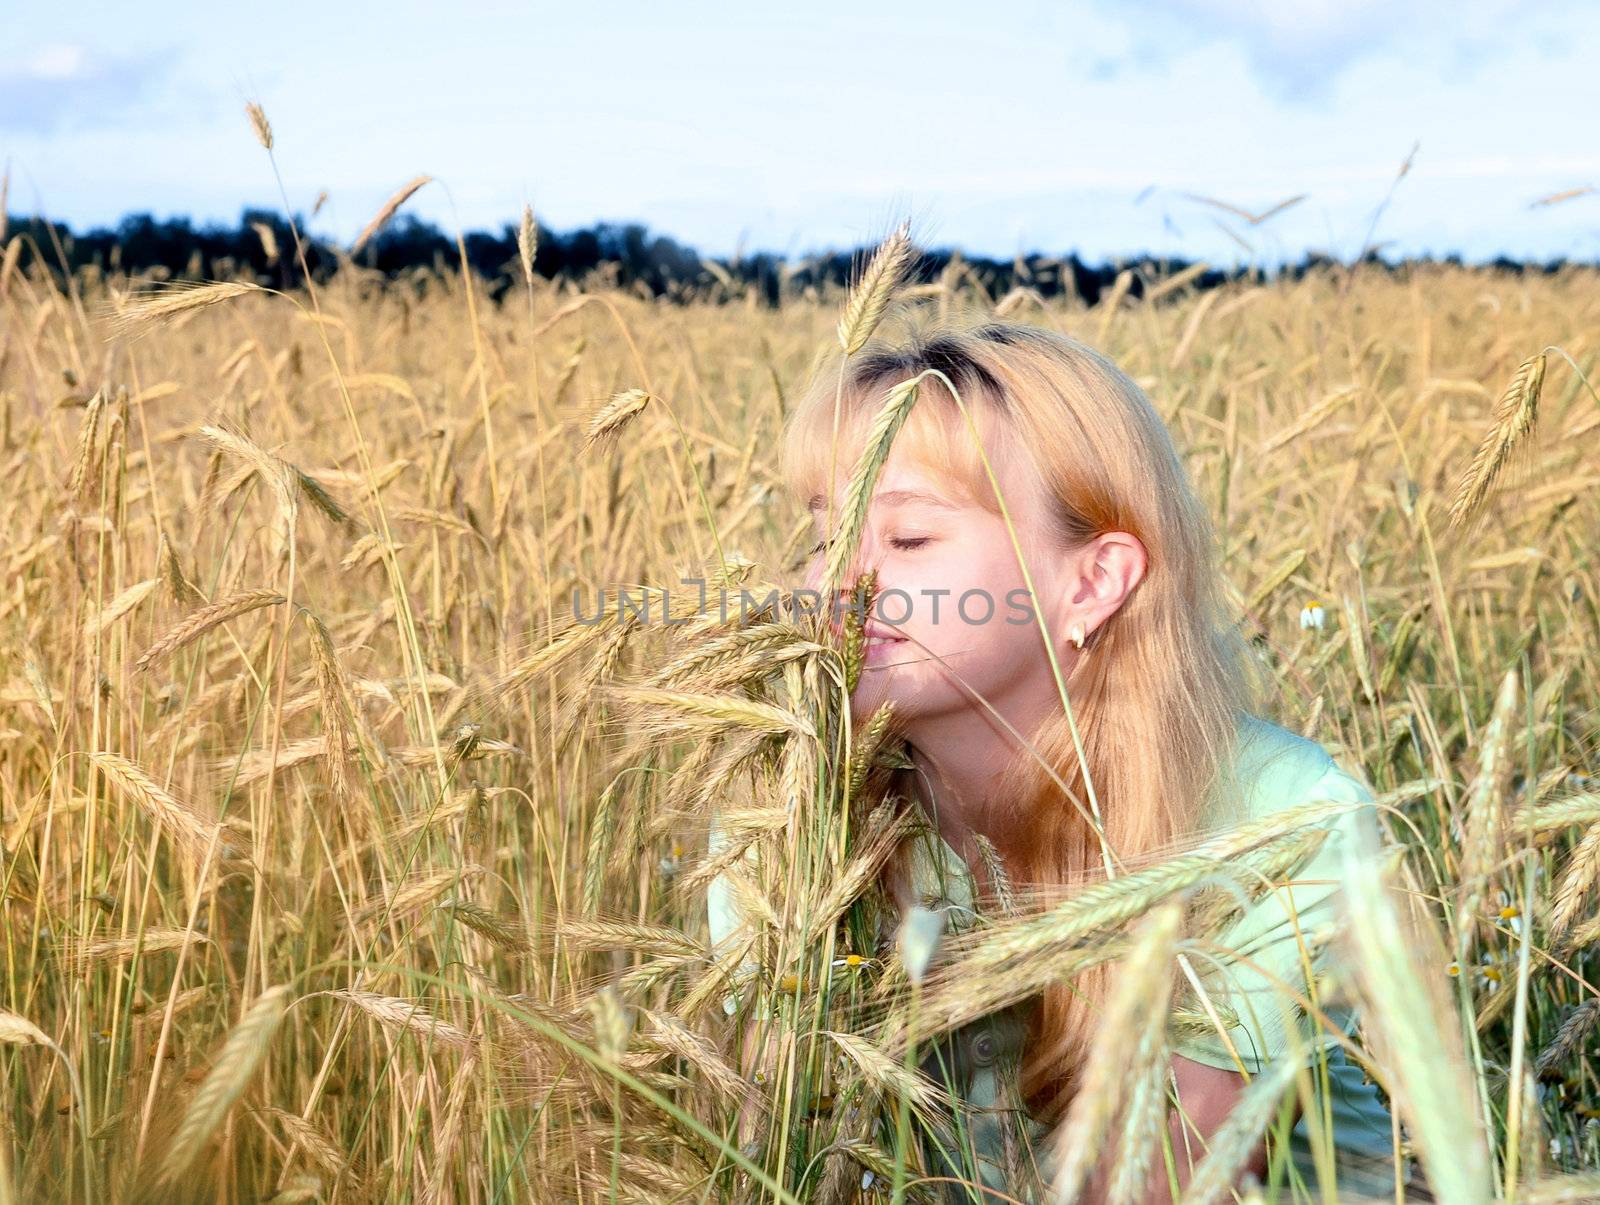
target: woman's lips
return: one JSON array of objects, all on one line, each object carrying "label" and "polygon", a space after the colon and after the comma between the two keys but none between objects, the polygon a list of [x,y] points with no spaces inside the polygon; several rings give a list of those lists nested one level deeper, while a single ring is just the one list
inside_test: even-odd
[{"label": "woman's lips", "polygon": [[891,635],[880,630],[868,629],[864,634],[864,659],[868,661],[876,661],[888,651],[906,642],[905,638]]}]

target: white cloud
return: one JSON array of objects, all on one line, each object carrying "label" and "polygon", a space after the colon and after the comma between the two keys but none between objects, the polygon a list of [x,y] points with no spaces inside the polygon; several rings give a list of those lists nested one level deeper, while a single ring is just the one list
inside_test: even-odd
[{"label": "white cloud", "polygon": [[1514,28],[1519,39],[1533,38],[1552,50],[1560,45],[1537,31],[1539,20],[1560,22],[1557,4],[1538,14],[1527,12],[1513,0],[1414,0],[1408,5],[1372,0],[1147,0],[1136,7],[1117,7],[1126,20],[1138,14],[1134,33],[1141,57],[1165,58],[1172,53],[1218,42],[1237,44],[1262,90],[1275,100],[1299,104],[1322,102],[1349,67],[1368,58],[1391,57],[1413,64],[1443,61],[1454,73],[1470,72],[1485,64]]},{"label": "white cloud", "polygon": [[70,43],[58,43],[41,47],[24,64],[18,74],[24,78],[31,78],[39,80],[69,80],[82,77],[91,67],[91,56],[87,48],[80,44]]},{"label": "white cloud", "polygon": [[158,79],[164,54],[103,55],[80,43],[60,42],[46,44],[0,67],[0,129],[32,134],[50,134],[65,126],[95,127],[119,124],[126,119],[133,105],[147,98]]}]

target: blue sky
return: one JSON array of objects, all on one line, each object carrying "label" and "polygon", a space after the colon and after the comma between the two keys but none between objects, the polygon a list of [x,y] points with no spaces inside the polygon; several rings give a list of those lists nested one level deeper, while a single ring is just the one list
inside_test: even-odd
[{"label": "blue sky", "polygon": [[[246,99],[265,106],[291,204],[307,212],[321,189],[331,198],[312,228],[324,236],[350,239],[396,187],[421,171],[437,178],[407,208],[450,229],[498,228],[530,201],[544,224],[560,231],[602,220],[637,220],[713,255],[753,248],[794,253],[873,242],[906,215],[923,244],[1003,257],[1024,249],[1102,259],[1148,252],[1231,263],[1250,258],[1218,224],[1221,220],[1268,262],[1315,249],[1353,257],[1413,145],[1417,155],[1375,228],[1384,254],[1600,258],[1600,190],[1557,205],[1529,207],[1539,197],[1600,184],[1600,6],[1562,0],[1520,5],[1506,0],[1145,0],[823,3],[426,4],[397,0],[380,7],[286,0],[268,7],[184,2],[30,4],[0,0],[0,162],[10,161],[12,212],[43,212],[77,226],[111,223],[130,210],[234,223],[244,205],[279,207],[271,166],[242,114]],[[1255,227],[1187,194],[1212,197],[1257,213],[1302,192],[1308,198]]]}]

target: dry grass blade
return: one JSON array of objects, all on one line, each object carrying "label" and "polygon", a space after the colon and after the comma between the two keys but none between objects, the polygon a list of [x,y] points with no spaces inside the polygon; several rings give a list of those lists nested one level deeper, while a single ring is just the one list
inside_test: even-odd
[{"label": "dry grass blade", "polygon": [[244,614],[285,601],[283,596],[275,591],[262,589],[244,591],[193,612],[152,644],[134,664],[135,671],[144,671],[158,660],[191,643],[202,635],[223,623]]},{"label": "dry grass blade", "polygon": [[850,295],[842,312],[838,324],[839,343],[847,355],[853,355],[863,347],[879,323],[914,252],[908,221],[903,223],[879,246]]},{"label": "dry grass blade", "polygon": [[389,198],[374,217],[360,233],[350,249],[350,255],[355,256],[382,227],[389,221],[405,202],[432,179],[431,175],[421,174],[404,185]]},{"label": "dry grass blade", "polygon": [[1481,506],[1498,474],[1512,453],[1534,428],[1546,367],[1546,353],[1542,351],[1520,363],[1511,382],[1497,403],[1493,415],[1493,424],[1481,443],[1468,469],[1459,483],[1450,505],[1450,527],[1459,528]]},{"label": "dry grass blade", "polygon": [[239,1096],[243,1093],[268,1049],[286,1008],[291,991],[286,985],[266,989],[227,1037],[211,1068],[187,1106],[158,1170],[157,1182],[172,1185],[190,1168]]}]

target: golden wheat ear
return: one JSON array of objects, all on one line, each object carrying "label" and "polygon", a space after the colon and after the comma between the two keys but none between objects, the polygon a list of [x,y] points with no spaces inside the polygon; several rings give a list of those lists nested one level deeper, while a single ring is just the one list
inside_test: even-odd
[{"label": "golden wheat ear", "polygon": [[1484,437],[1468,469],[1461,479],[1450,504],[1450,528],[1460,528],[1482,506],[1499,474],[1513,453],[1534,430],[1546,367],[1546,352],[1542,351],[1522,362],[1494,408],[1492,425]]},{"label": "golden wheat ear", "polygon": [[847,355],[853,355],[863,347],[881,320],[914,253],[909,231],[909,222],[903,222],[878,248],[848,298],[838,323],[838,341]]},{"label": "golden wheat ear", "polygon": [[348,252],[353,258],[365,246],[378,231],[382,229],[407,200],[433,179],[430,175],[422,174],[412,179],[395,192],[385,203],[358,236]]},{"label": "golden wheat ear", "polygon": [[124,298],[119,305],[115,300],[106,302],[101,312],[113,335],[128,338],[139,338],[155,326],[178,318],[186,314],[248,294],[271,292],[261,286],[243,281],[210,281],[198,282],[177,281]]}]

